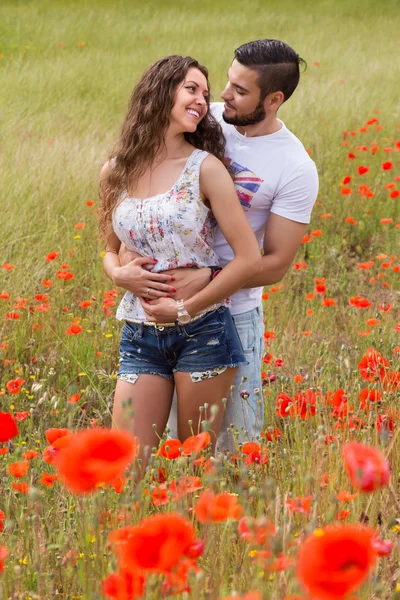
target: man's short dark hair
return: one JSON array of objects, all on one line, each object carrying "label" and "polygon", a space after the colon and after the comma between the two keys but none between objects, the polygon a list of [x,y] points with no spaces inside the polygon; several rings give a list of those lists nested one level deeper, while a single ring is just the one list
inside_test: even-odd
[{"label": "man's short dark hair", "polygon": [[306,62],[288,45],[282,41],[271,39],[260,40],[252,41],[242,45],[235,50],[235,58],[242,65],[255,70],[259,75],[258,83],[261,91],[261,102],[269,94],[280,90],[284,95],[284,101],[290,98],[297,86],[300,78],[300,65],[306,66]]}]

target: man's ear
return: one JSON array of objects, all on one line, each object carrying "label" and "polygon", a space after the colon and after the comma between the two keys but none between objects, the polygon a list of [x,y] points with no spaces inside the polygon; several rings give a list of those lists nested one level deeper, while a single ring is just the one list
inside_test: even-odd
[{"label": "man's ear", "polygon": [[276,110],[282,105],[285,99],[284,96],[283,92],[279,91],[277,91],[270,94],[268,94],[266,98],[267,108],[271,109]]}]

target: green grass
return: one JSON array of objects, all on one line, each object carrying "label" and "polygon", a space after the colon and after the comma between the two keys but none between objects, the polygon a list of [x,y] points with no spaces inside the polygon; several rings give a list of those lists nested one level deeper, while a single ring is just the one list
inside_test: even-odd
[{"label": "green grass", "polygon": [[[399,148],[400,128],[398,37],[398,3],[373,1],[237,2],[237,1],[136,2],[3,2],[0,11],[0,180],[0,262],[16,265],[10,272],[0,268],[0,290],[11,297],[0,304],[0,363],[0,410],[31,411],[8,455],[0,458],[0,508],[6,512],[7,524],[0,541],[11,552],[0,580],[0,599],[99,598],[99,583],[115,566],[106,545],[108,528],[99,529],[99,513],[107,507],[113,513],[137,500],[141,505],[129,518],[134,522],[155,510],[144,490],[155,485],[149,479],[137,487],[131,481],[122,495],[103,490],[95,497],[77,501],[58,484],[49,490],[37,481],[48,466],[35,458],[29,476],[35,490],[27,496],[14,492],[5,466],[19,459],[26,448],[45,449],[44,430],[50,427],[87,427],[93,418],[109,427],[118,351],[120,325],[102,310],[104,293],[113,287],[103,274],[96,227],[97,175],[115,140],[132,88],[143,70],[154,60],[171,53],[191,54],[210,69],[213,96],[218,100],[235,47],[251,39],[270,37],[288,41],[309,64],[293,97],[278,114],[311,152],[320,173],[320,193],[308,233],[321,229],[322,235],[301,246],[295,262],[305,261],[309,269],[290,270],[280,287],[264,290],[270,297],[264,301],[266,330],[276,332],[265,348],[274,358],[263,366],[266,376],[275,375],[277,380],[264,386],[267,426],[278,426],[284,435],[279,443],[269,445],[270,464],[262,470],[241,465],[239,479],[229,461],[220,461],[216,474],[203,476],[203,486],[237,493],[245,514],[264,515],[281,525],[278,542],[295,558],[288,542],[334,519],[338,506],[335,496],[340,489],[351,489],[343,472],[339,447],[324,445],[325,434],[337,435],[340,442],[354,438],[389,450],[393,434],[377,435],[375,416],[398,408],[399,394],[385,389],[381,406],[366,414],[359,409],[358,393],[365,385],[356,368],[366,347],[374,346],[389,359],[393,371],[399,368],[399,286],[399,216],[399,198],[391,199],[385,185],[392,183],[400,190]],[[265,599],[282,600],[288,593],[301,593],[292,570],[270,575],[254,564],[243,542],[238,542],[236,522],[200,527],[200,536],[206,536],[206,551],[190,597],[213,599],[260,588]],[[337,431],[330,409],[318,402],[317,416],[304,421],[276,418],[275,399],[280,390],[291,396],[307,388],[324,392],[344,388],[363,429]],[[400,516],[387,489],[370,497],[360,495],[350,506],[349,522],[357,522],[364,510],[382,537],[395,538],[392,519]],[[382,559],[378,578],[373,578],[359,598],[392,598],[397,584],[398,549],[389,559]],[[314,497],[311,515],[288,515],[283,503],[288,495]],[[326,278],[326,296],[335,300],[335,306],[322,306],[322,294],[308,301],[305,295],[314,292],[314,278]],[[181,459],[168,465],[169,479],[194,472],[192,461]],[[393,486],[398,488],[399,461],[398,442],[390,450]],[[22,392],[12,397],[6,391],[6,383],[18,375],[26,381]],[[50,311],[37,313],[35,295],[49,293]],[[366,309],[351,308],[348,299],[357,295],[368,297],[372,304]],[[75,279],[63,282],[55,277],[62,263],[68,263]],[[18,321],[6,320],[20,297],[27,299]],[[84,331],[75,337],[64,335],[73,319],[79,319]],[[339,193],[344,176],[352,176],[350,197]],[[320,488],[320,476],[327,471],[337,475],[327,488]],[[187,497],[172,506],[187,515],[192,502]],[[150,585],[145,598],[160,598],[159,581]],[[373,198],[363,198],[356,190],[365,183],[374,192]],[[78,405],[68,405],[66,399],[74,392],[82,393]],[[374,116],[382,127],[359,130]],[[63,559],[69,550],[77,551],[76,565]],[[61,254],[53,263],[44,260],[50,250]],[[92,298],[93,306],[83,311],[78,302]],[[374,260],[371,270],[359,269],[357,264]],[[367,175],[357,175],[358,165],[371,167]],[[392,171],[381,170],[384,161],[394,162]],[[42,279],[53,279],[53,288],[43,288]],[[393,305],[388,313],[379,308],[384,302]],[[374,317],[381,322],[373,327],[365,322]],[[369,150],[375,141],[380,150],[373,155]],[[343,131],[358,131],[356,136],[343,137]],[[346,159],[349,151],[358,155],[354,162]],[[285,361],[280,368],[273,364],[278,356]],[[359,225],[347,224],[346,217],[354,217]],[[301,383],[292,379],[299,373],[305,378]],[[394,219],[383,226],[381,218]],[[365,144],[368,151],[355,150]],[[153,470],[162,462],[155,459]]]}]

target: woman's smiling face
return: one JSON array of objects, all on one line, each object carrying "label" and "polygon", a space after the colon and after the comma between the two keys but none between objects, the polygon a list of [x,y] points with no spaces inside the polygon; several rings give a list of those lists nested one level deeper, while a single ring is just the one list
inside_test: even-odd
[{"label": "woman's smiling face", "polygon": [[192,132],[196,131],[197,126],[207,113],[208,109],[208,99],[209,93],[207,80],[201,71],[192,66],[188,71],[184,80],[177,88],[174,105],[171,111],[170,121],[170,125],[178,126],[181,131],[186,132]]}]

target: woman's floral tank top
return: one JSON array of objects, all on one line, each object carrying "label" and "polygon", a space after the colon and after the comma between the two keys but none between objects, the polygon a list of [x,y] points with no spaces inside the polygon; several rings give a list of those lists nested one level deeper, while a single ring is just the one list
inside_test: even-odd
[{"label": "woman's floral tank top", "polygon": [[[123,201],[113,210],[112,221],[114,230],[119,239],[131,250],[143,256],[156,258],[157,262],[151,271],[157,272],[180,267],[205,267],[219,264],[218,258],[212,248],[215,230],[217,224],[211,210],[202,201],[200,195],[200,166],[209,153],[196,148],[189,157],[179,178],[172,188],[167,192],[144,199],[130,198],[126,192]],[[126,320],[145,321],[147,318],[138,298],[132,292],[127,291],[123,297],[116,314],[117,320]]]}]

